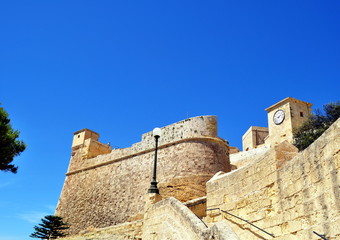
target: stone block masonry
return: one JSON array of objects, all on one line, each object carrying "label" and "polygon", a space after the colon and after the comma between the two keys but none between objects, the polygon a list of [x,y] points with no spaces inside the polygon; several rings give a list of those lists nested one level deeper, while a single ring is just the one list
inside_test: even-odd
[{"label": "stone block masonry", "polygon": [[[242,218],[275,235],[275,239],[282,240],[309,239],[321,239],[312,232],[326,235],[327,240],[340,239],[340,143],[340,119],[338,119],[324,134],[305,150],[298,153],[288,142],[284,142],[268,150],[251,164],[232,172],[216,176],[207,183],[207,209],[220,208]],[[207,213],[206,221],[212,223],[226,219],[238,236],[242,239],[252,240],[259,239],[271,239],[273,238],[248,224],[230,215],[214,210]]]},{"label": "stone block masonry", "polygon": [[239,240],[239,239],[226,223],[222,222],[211,227],[210,228],[186,207],[177,200],[171,197],[170,197],[155,204],[149,208],[145,215],[142,232],[142,239],[149,240],[149,239],[158,240],[210,240],[214,239],[219,240]]},{"label": "stone block masonry", "polygon": [[138,220],[140,221],[129,222],[109,227],[99,229],[89,228],[86,230],[82,231],[82,233],[78,235],[71,236],[64,238],[61,239],[66,240],[114,240],[141,240],[142,232],[143,220]]},{"label": "stone block masonry", "polygon": [[[63,188],[55,214],[61,216],[70,224],[69,234],[75,234],[90,227],[101,228],[125,222],[144,212],[144,198],[151,181],[154,152],[154,139],[151,132],[142,135],[142,141],[124,149],[114,149],[110,153],[99,155],[93,158],[87,158],[92,154],[85,151],[91,151],[91,147],[79,147],[73,152]],[[217,137],[217,122],[215,116],[202,116],[185,120],[162,128],[163,135],[159,140],[157,179],[160,192],[163,198],[172,196],[183,202],[206,195],[205,184],[217,171],[230,172],[230,166],[227,142]]]}]

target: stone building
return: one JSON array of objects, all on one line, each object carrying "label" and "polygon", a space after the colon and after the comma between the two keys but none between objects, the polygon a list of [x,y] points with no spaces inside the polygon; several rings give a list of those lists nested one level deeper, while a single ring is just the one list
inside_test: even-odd
[{"label": "stone building", "polygon": [[246,133],[242,137],[243,146],[243,150],[246,151],[265,145],[275,145],[286,140],[291,143],[293,143],[293,132],[311,116],[311,108],[312,104],[296,99],[288,97],[264,110],[268,111],[268,127],[261,127],[251,126]]},{"label": "stone building", "polygon": [[154,139],[151,132],[142,135],[142,141],[124,149],[113,149],[108,145],[99,142],[99,134],[88,129],[84,129],[74,133],[71,160],[55,214],[62,216],[70,225],[69,236],[64,240],[145,239],[239,239],[243,240],[262,239],[320,239],[320,236],[327,240],[340,239],[340,179],[339,175],[340,163],[340,120],[336,121],[324,134],[305,150],[300,153],[293,145],[293,131],[305,121],[311,113],[311,104],[292,98],[287,98],[266,109],[268,113],[268,128],[251,126],[242,138],[244,151],[240,152],[229,146],[227,141],[218,137],[217,128],[217,120],[215,116],[203,116],[188,119],[162,128],[163,134],[159,140],[157,180],[160,194],[147,193],[150,182],[154,153]]}]

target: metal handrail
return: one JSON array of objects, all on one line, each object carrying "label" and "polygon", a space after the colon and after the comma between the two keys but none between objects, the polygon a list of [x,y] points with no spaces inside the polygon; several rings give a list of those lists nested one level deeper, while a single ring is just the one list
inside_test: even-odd
[{"label": "metal handrail", "polygon": [[327,240],[326,235],[324,234],[320,234],[314,231],[313,232],[313,233],[325,240]]},{"label": "metal handrail", "polygon": [[268,232],[255,225],[247,220],[243,219],[242,218],[228,212],[219,208],[214,208],[210,209],[206,209],[208,210],[206,211],[219,210],[230,215],[247,223],[258,229],[263,232],[269,235],[274,238],[275,238],[274,234]]}]

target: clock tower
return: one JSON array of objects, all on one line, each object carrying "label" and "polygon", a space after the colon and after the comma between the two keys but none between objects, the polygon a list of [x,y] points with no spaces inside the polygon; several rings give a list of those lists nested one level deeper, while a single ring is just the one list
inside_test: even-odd
[{"label": "clock tower", "polygon": [[265,109],[268,113],[268,121],[269,135],[265,141],[266,144],[275,145],[282,142],[286,140],[291,143],[293,143],[293,132],[307,120],[311,114],[311,106],[313,104],[289,97]]}]

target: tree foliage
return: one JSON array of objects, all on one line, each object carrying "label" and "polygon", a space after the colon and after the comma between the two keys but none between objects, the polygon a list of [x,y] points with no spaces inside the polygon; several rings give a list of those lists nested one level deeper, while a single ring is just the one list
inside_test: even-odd
[{"label": "tree foliage", "polygon": [[323,112],[317,109],[311,116],[300,128],[295,131],[294,136],[294,144],[300,151],[305,149],[319,137],[321,136],[323,132],[327,130],[340,116],[340,101],[327,104],[323,106]]},{"label": "tree foliage", "polygon": [[19,135],[19,131],[13,129],[10,123],[10,119],[8,117],[8,113],[0,106],[0,171],[9,171],[13,173],[17,172],[18,167],[10,163],[13,161],[14,157],[19,155],[25,150],[26,146],[24,142],[18,139]]},{"label": "tree foliage", "polygon": [[42,223],[41,223],[34,227],[35,232],[30,235],[31,238],[50,239],[55,239],[60,237],[64,237],[65,235],[63,231],[69,228],[66,223],[63,222],[62,217],[50,215],[48,215],[41,219]]}]

